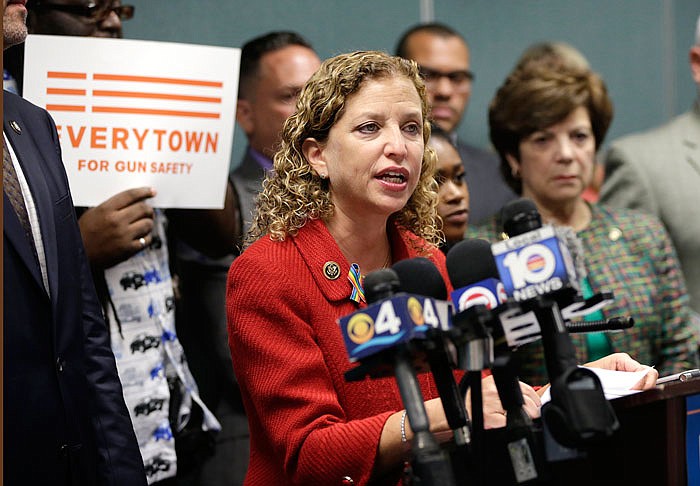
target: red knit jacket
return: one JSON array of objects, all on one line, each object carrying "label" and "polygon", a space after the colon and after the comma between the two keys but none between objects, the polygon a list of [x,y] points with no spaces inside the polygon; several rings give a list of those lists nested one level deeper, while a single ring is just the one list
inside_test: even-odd
[{"label": "red knit jacket", "polygon": [[[355,485],[397,483],[400,477],[376,478],[371,476],[382,430],[388,416],[404,408],[394,378],[378,379],[347,383],[343,375],[351,366],[336,319],[359,309],[350,299],[351,285],[347,277],[350,265],[323,223],[317,220],[307,223],[296,236],[277,243],[265,236],[249,247],[234,262],[229,272],[227,290],[227,311],[230,349],[250,426],[250,461],[245,484],[262,486],[295,484],[309,486],[342,484],[344,476],[351,477]],[[437,266],[451,291],[443,254],[411,233],[395,228],[391,231],[392,253],[394,261],[421,255],[429,257]],[[438,393],[429,374],[421,374],[419,380],[425,400],[437,397]],[[340,267],[340,277],[333,280],[325,275],[324,264],[335,261]],[[418,253],[416,246],[422,246],[427,254]]]}]

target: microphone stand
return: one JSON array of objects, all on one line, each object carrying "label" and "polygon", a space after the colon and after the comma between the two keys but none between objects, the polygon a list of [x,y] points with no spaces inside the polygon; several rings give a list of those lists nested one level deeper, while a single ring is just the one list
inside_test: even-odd
[{"label": "microphone stand", "polygon": [[435,329],[430,329],[427,334],[428,339],[424,346],[431,371],[439,393],[448,424],[453,432],[455,448],[452,454],[452,461],[453,471],[457,484],[463,485],[468,483],[469,448],[471,440],[470,425],[468,414],[466,410],[464,395],[460,391],[451,370],[456,366],[451,358],[442,332]]},{"label": "microphone stand", "polygon": [[493,360],[493,340],[487,324],[490,317],[490,312],[484,305],[476,305],[454,315],[452,335],[455,342],[464,345],[460,367],[467,371],[460,383],[460,390],[461,396],[466,396],[467,390],[471,390],[471,413],[472,435],[471,447],[473,456],[472,465],[474,483],[480,485],[484,484],[485,449],[482,386],[482,371],[491,367]]},{"label": "microphone stand", "polygon": [[510,462],[513,480],[518,484],[529,484],[544,479],[544,463],[541,442],[536,435],[534,423],[523,407],[524,400],[518,377],[517,368],[514,357],[507,348],[498,351],[498,347],[492,370],[494,379],[501,402],[506,413],[505,444]]},{"label": "microphone stand", "polygon": [[446,454],[430,431],[430,426],[421,391],[417,380],[416,373],[411,361],[412,350],[410,344],[406,343],[398,346],[395,353],[394,370],[396,379],[409,422],[413,432],[412,451],[413,458],[412,463],[414,473],[419,480],[419,485],[450,486],[457,486]]},{"label": "microphone stand", "polygon": [[578,367],[574,348],[555,296],[539,296],[524,303],[533,311],[540,325],[547,370],[551,384],[551,401],[542,407],[542,417],[556,442],[569,447],[580,447],[610,437],[620,426],[616,416],[610,404],[606,399],[599,378],[589,369]]},{"label": "microphone stand", "polygon": [[494,347],[494,357],[491,370],[501,403],[506,413],[506,425],[502,434],[492,434],[500,439],[497,442],[500,448],[498,457],[502,457],[509,462],[511,467],[508,476],[511,481],[518,484],[532,484],[545,478],[545,468],[541,442],[538,438],[536,428],[532,420],[524,409],[524,399],[518,376],[518,364],[508,345],[500,319],[500,313],[514,308],[517,304],[511,303],[502,305],[493,310],[489,311],[487,325],[493,337]]}]

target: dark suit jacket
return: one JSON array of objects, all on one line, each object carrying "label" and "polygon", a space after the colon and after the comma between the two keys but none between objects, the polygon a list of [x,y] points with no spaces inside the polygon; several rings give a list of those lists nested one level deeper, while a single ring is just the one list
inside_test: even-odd
[{"label": "dark suit jacket", "polygon": [[[4,310],[4,485],[86,485],[141,486],[146,484],[142,461],[130,419],[125,405],[106,326],[98,303],[83,246],[61,156],[55,125],[47,112],[8,92],[4,92],[3,128],[16,154],[35,201],[45,251],[49,285],[48,295],[43,285],[39,266],[34,257],[25,234],[9,200],[4,195],[3,220],[4,225],[3,286]],[[13,125],[21,128],[21,134],[14,131]]]},{"label": "dark suit jacket", "polygon": [[458,140],[457,148],[466,172],[466,180],[470,195],[469,207],[470,205],[469,221],[470,225],[478,224],[499,211],[508,202],[518,197],[503,180],[500,171],[500,163],[498,155],[466,144]]},{"label": "dark suit jacket", "polygon": [[262,183],[266,176],[266,172],[250,153],[250,148],[247,148],[243,159],[240,165],[235,169],[231,175],[231,179],[235,187],[238,196],[241,219],[242,219],[242,234],[246,234],[252,222],[255,209],[255,200],[257,196],[262,190]]}]

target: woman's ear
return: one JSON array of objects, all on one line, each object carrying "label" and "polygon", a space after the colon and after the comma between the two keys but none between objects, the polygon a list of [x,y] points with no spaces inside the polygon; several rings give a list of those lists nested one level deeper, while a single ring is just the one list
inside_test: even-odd
[{"label": "woman's ear", "polygon": [[328,175],[328,170],[323,151],[322,145],[314,138],[306,138],[302,144],[302,152],[304,156],[316,173],[324,180]]},{"label": "woman's ear", "polygon": [[506,159],[510,167],[512,176],[515,178],[520,178],[520,162],[511,154],[506,153],[508,154],[505,154]]}]

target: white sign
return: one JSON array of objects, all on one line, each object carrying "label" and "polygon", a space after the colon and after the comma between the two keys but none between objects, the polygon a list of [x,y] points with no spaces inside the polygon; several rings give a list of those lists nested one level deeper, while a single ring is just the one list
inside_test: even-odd
[{"label": "white sign", "polygon": [[25,47],[24,98],[49,111],[56,122],[65,164],[75,204],[79,206],[95,206],[117,193],[134,187],[153,186],[158,195],[149,201],[153,206],[173,208],[223,208],[233,136],[241,49],[160,42],[63,36],[29,35]]}]

